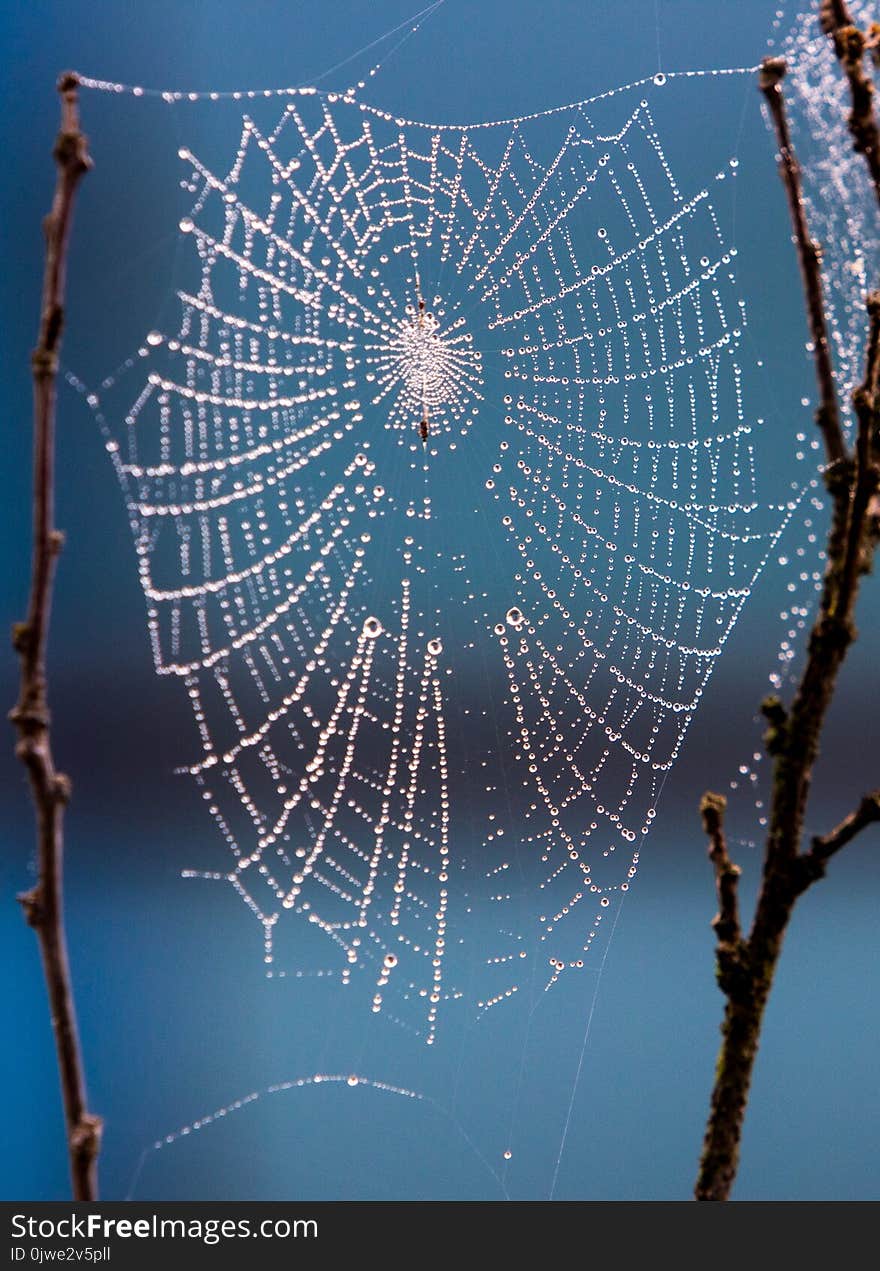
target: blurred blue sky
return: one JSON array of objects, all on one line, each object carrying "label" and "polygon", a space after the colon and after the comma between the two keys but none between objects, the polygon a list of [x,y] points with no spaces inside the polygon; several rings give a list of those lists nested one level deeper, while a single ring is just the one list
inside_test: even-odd
[{"label": "blurred blue sky", "polygon": [[[524,1049],[520,1020],[466,1030],[423,1071],[421,1058],[395,1030],[368,1032],[339,990],[320,982],[264,980],[252,920],[228,893],[178,877],[216,832],[190,788],[172,775],[191,735],[186,703],[153,673],[125,511],[94,420],[70,390],[60,394],[58,521],[67,534],[53,619],[51,673],[57,756],[75,783],[67,833],[70,942],[93,1105],[106,1116],[103,1194],[122,1197],[144,1147],[157,1137],[255,1088],[359,1059],[372,1077],[426,1090],[436,1104],[331,1088],[279,1094],[145,1161],[138,1197],[495,1197],[510,1108],[501,1060]],[[714,899],[695,807],[704,787],[726,785],[759,737],[754,718],[779,638],[781,571],[768,568],[727,648],[664,800],[605,964],[557,1191],[560,1198],[681,1199],[690,1193],[712,1074],[721,1001],[714,987],[710,930]],[[65,66],[105,79],[193,91],[305,83],[404,19],[412,9],[398,0],[198,0],[150,3],[8,2],[0,13],[5,109],[4,268],[0,275],[6,483],[0,514],[0,619],[7,628],[20,615],[27,592],[30,414],[28,355],[36,326],[42,244],[38,225],[51,197],[56,73]],[[739,1198],[858,1199],[878,1196],[876,1049],[878,1040],[877,839],[865,835],[798,906],[768,1017],[746,1132]],[[414,118],[453,122],[513,116],[576,100],[658,71],[752,65],[765,54],[777,0],[544,0],[448,0],[365,90],[368,101]],[[235,147],[235,106],[197,107],[84,93],[81,107],[96,167],[83,186],[73,239],[65,365],[92,385],[131,353],[149,328],[174,321],[180,146]],[[724,86],[694,80],[689,104],[670,113],[664,141],[682,186],[695,185],[736,153],[739,190],[717,204],[724,231],[739,249],[737,269],[750,320],[745,356],[749,393],[771,423],[775,444],[764,480],[782,499],[798,475],[792,436],[809,418],[800,400],[812,392],[797,278],[781,190],[751,77]],[[54,1059],[36,946],[13,901],[31,875],[31,814],[10,738],[0,757],[0,952],[5,980],[0,1077],[8,1099],[0,1196],[60,1198],[67,1187]],[[530,1098],[514,1116],[510,1195],[546,1197],[596,976],[590,971],[579,998],[564,997],[541,1013],[529,1045]],[[848,665],[819,768],[810,829],[827,829],[877,780],[875,639],[880,597],[871,579],[860,623],[865,636]],[[16,669],[11,652],[0,658],[0,697],[13,703]],[[370,53],[324,85],[344,88],[376,60]],[[755,880],[756,851],[741,847],[745,895]]]}]

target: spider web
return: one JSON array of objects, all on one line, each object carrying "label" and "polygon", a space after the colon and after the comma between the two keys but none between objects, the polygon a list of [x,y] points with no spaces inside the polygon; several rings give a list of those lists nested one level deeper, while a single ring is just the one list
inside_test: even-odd
[{"label": "spider web", "polygon": [[[512,999],[525,976],[546,989],[588,963],[609,909],[634,878],[663,784],[755,578],[794,504],[759,498],[755,441],[761,421],[747,414],[738,354],[746,317],[712,197],[736,172],[735,158],[700,189],[679,189],[655,122],[656,105],[673,87],[660,75],[586,103],[492,124],[429,125],[381,112],[350,93],[285,90],[285,108],[248,105],[234,154],[212,164],[181,148],[190,282],[179,290],[180,324],[149,335],[134,365],[144,382],[121,408],[96,399],[128,505],[157,673],[180,680],[192,704],[199,748],[187,767],[224,842],[215,867],[185,872],[233,888],[260,925],[268,975],[327,975],[361,987],[364,1002],[433,1043],[443,1010],[464,996],[482,1012]],[[498,944],[466,995],[468,914],[491,914]]]},{"label": "spider web", "polygon": [[[847,127],[851,104],[848,85],[840,70],[832,42],[822,31],[815,6],[786,5],[777,10],[767,48],[775,56],[781,49],[788,67],[785,90],[789,121],[801,167],[804,204],[811,233],[821,245],[826,319],[833,353],[834,375],[841,403],[849,404],[853,390],[864,376],[865,294],[872,281],[870,264],[880,248],[874,214],[875,200],[863,157],[854,151]],[[784,600],[779,616],[784,628],[767,681],[774,692],[794,689],[804,637],[822,587],[825,534],[820,527],[827,523],[827,502],[822,479],[814,475],[806,484],[792,535],[775,562],[785,571]],[[753,849],[767,824],[766,812],[770,795],[762,721],[756,719],[755,750],[742,761],[730,782],[728,827],[740,820],[746,832],[740,844]],[[811,451],[816,461],[821,447],[811,419],[795,435],[800,461]],[[875,17],[870,5],[858,2],[848,6],[855,22],[866,31]],[[850,436],[854,422],[851,410],[842,411],[840,426]],[[800,399],[805,412],[814,409],[809,397]],[[806,344],[807,362],[812,362],[812,345]]]},{"label": "spider web", "polygon": [[[877,257],[878,237],[864,159],[851,146],[847,126],[851,105],[846,78],[841,74],[833,46],[811,11],[791,14],[781,10],[776,26],[791,22],[784,41],[785,58],[792,69],[790,77],[794,136],[805,165],[804,194],[809,223],[824,248],[822,261],[836,378],[846,402],[864,372],[860,363],[864,341],[864,292],[874,283],[870,264]],[[849,6],[854,21],[867,31],[875,15],[869,4],[857,2]]]}]

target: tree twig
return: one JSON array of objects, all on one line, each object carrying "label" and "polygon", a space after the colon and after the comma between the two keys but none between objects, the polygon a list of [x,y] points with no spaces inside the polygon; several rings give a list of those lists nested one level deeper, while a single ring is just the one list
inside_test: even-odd
[{"label": "tree twig", "polygon": [[31,587],[27,619],[14,627],[13,644],[20,657],[21,675],[18,703],[9,715],[19,734],[15,752],[27,770],[37,819],[37,882],[31,890],[19,897],[27,921],[34,929],[39,943],[50,1006],[62,1092],[74,1200],[89,1200],[97,1198],[97,1159],[100,1147],[101,1119],[88,1111],[82,1054],[79,1042],[66,943],[63,900],[63,813],[71,790],[69,779],[55,768],[51,745],[47,686],[46,653],[55,566],[64,538],[54,526],[54,486],[56,379],[63,324],[67,249],[77,185],[91,165],[86,140],[79,127],[77,76],[67,72],[57,82],[61,100],[61,127],[54,147],[57,181],[51,209],[45,220],[45,267],[38,341],[31,358],[34,394],[33,535]]},{"label": "tree twig", "polygon": [[824,868],[825,863],[859,834],[865,828],[870,824],[880,822],[880,788],[862,798],[857,808],[826,835],[813,838],[810,851],[806,855],[808,859]]},{"label": "tree twig", "polygon": [[875,454],[875,446],[878,417],[878,385],[880,381],[880,292],[869,293],[866,302],[869,318],[869,326],[863,382],[853,391],[853,405],[857,421],[857,432],[855,450],[855,468],[852,497],[848,517],[844,552],[842,589],[846,595],[853,589],[856,575],[866,567],[865,555],[866,537],[870,541],[870,526],[867,514],[871,500],[877,490],[880,475]]},{"label": "tree twig", "polygon": [[773,789],[762,877],[748,939],[722,940],[718,928],[733,932],[730,889],[736,892],[736,879],[721,887],[729,864],[722,821],[724,807],[718,796],[704,796],[701,808],[715,871],[721,909],[713,924],[719,937],[716,952],[718,983],[726,999],[721,1044],[695,1192],[697,1200],[727,1200],[736,1176],[742,1129],[764,1013],[791,913],[799,896],[824,873],[827,861],[871,821],[880,819],[880,791],[863,799],[856,811],[827,836],[814,840],[809,851],[802,851],[805,812],[820,738],[845,656],[855,636],[854,614],[862,577],[876,550],[872,506],[878,483],[876,447],[880,377],[880,294],[869,295],[864,381],[852,396],[858,427],[854,454],[844,443],[828,348],[818,249],[809,236],[801,195],[799,170],[788,131],[781,86],[786,64],[773,58],[762,66],[759,86],[768,103],[780,150],[780,165],[801,265],[806,306],[814,336],[814,355],[822,402],[816,417],[825,439],[829,467],[825,474],[834,502],[819,610],[809,635],[805,664],[789,712],[776,697],[768,699],[761,707],[769,725],[764,741],[773,760]]},{"label": "tree twig", "polygon": [[780,171],[787,196],[802,277],[819,395],[816,422],[822,434],[828,463],[832,465],[845,457],[845,445],[840,420],[827,327],[821,270],[821,249],[810,235],[804,210],[800,169],[791,141],[781,84],[786,72],[786,62],[780,58],[769,58],[763,62],[759,76],[759,87],[766,101],[777,139]]},{"label": "tree twig", "polygon": [[722,796],[708,791],[702,798],[700,808],[704,829],[709,839],[709,857],[714,867],[719,907],[719,911],[712,924],[718,938],[719,946],[735,946],[740,940],[741,934],[738,907],[738,884],[741,872],[738,866],[731,861],[728,851],[724,826],[724,815],[726,808],[726,799]]},{"label": "tree twig", "polygon": [[865,73],[863,60],[868,41],[865,35],[854,23],[845,0],[823,0],[820,6],[820,20],[823,30],[832,38],[836,55],[849,83],[851,99],[851,110],[848,123],[855,150],[864,156],[877,199],[880,203],[880,134],[874,109],[874,89],[870,77]]}]

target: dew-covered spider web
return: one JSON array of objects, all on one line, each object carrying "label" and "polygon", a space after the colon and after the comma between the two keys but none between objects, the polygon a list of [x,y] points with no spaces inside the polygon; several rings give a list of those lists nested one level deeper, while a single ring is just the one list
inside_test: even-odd
[{"label": "dew-covered spider web", "polygon": [[[375,1016],[419,1047],[522,1009],[529,1023],[545,997],[567,990],[589,1005],[621,902],[636,876],[661,795],[720,655],[767,559],[815,491],[809,479],[777,488],[763,458],[763,420],[749,392],[752,361],[726,208],[737,176],[737,155],[713,156],[700,181],[680,181],[659,121],[672,102],[754,73],[752,69],[654,76],[576,104],[493,123],[429,124],[382,111],[359,89],[161,95],[171,103],[221,100],[231,122],[225,145],[180,148],[182,273],[173,320],[149,332],[135,356],[90,397],[125,493],[156,672],[189,698],[195,726],[184,770],[216,828],[209,860],[183,861],[188,888],[223,888],[253,915],[253,954],[273,981],[332,980],[352,1015]],[[421,1098],[409,1085],[363,1078],[356,1068],[274,1084],[264,1094],[326,1082]],[[187,1134],[257,1099],[257,1092],[184,1127]],[[84,87],[145,96],[145,90],[87,79]],[[812,560],[796,585],[813,593]]]},{"label": "dew-covered spider web", "polygon": [[[864,292],[875,284],[870,270],[877,255],[877,230],[870,200],[866,198],[868,186],[864,160],[847,142],[847,122],[850,109],[849,88],[839,69],[833,47],[810,12],[788,14],[781,12],[777,23],[786,35],[781,47],[792,70],[789,90],[795,138],[806,169],[805,200],[810,224],[822,244],[826,291],[837,378],[846,397],[861,379],[864,369],[860,362],[864,339]],[[848,7],[854,20],[866,30],[876,15],[869,4],[857,0]],[[786,18],[792,25],[786,32]]]},{"label": "dew-covered spider web", "polygon": [[[850,94],[831,42],[820,27],[815,6],[791,3],[776,12],[767,46],[770,53],[784,56],[788,69],[785,85],[788,115],[802,172],[804,204],[810,231],[821,246],[826,315],[840,400],[847,405],[864,372],[865,292],[877,284],[871,269],[880,249],[874,210],[875,204],[863,157],[853,149],[848,132]],[[821,584],[826,506],[823,482],[817,474],[806,483],[794,547],[784,541],[776,563],[788,572],[780,616],[784,630],[767,680],[774,693],[794,687],[804,637]],[[734,813],[740,813],[753,834],[767,825],[766,761],[759,726],[756,732],[757,747],[730,780]],[[854,21],[866,31],[876,15],[870,4],[858,0],[847,7]],[[808,422],[796,435],[800,457],[820,449]],[[841,422],[845,434],[851,438],[854,417],[845,410]],[[744,806],[738,806],[734,792],[746,793]],[[812,400],[805,396],[800,405],[812,411]],[[755,846],[748,837],[745,846]]]}]

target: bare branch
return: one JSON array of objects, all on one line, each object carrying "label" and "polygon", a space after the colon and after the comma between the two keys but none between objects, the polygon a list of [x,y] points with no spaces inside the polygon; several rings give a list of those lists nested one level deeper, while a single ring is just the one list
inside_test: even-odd
[{"label": "bare branch", "polygon": [[731,860],[728,851],[724,826],[724,815],[726,808],[726,800],[723,796],[707,791],[701,800],[700,809],[704,829],[709,839],[709,858],[714,867],[719,907],[719,911],[712,923],[720,945],[731,945],[740,940],[741,936],[738,908],[738,884],[741,871]]},{"label": "bare branch", "polygon": [[759,79],[759,87],[766,101],[777,138],[780,171],[786,191],[803,283],[819,396],[816,421],[824,440],[827,461],[830,466],[845,458],[846,449],[840,421],[826,319],[821,269],[821,249],[810,236],[804,211],[800,168],[792,146],[781,85],[786,72],[786,62],[780,58],[768,58],[762,64]]},{"label": "bare branch", "polygon": [[820,20],[823,30],[832,38],[836,55],[849,83],[852,104],[848,124],[855,150],[865,158],[878,202],[880,202],[880,134],[874,109],[874,89],[871,79],[865,72],[863,62],[865,50],[876,46],[876,31],[868,38],[855,24],[844,0],[824,0],[820,7]]},{"label": "bare branch", "polygon": [[88,1112],[82,1056],[79,1042],[66,943],[63,902],[63,814],[71,789],[68,778],[56,770],[51,747],[46,668],[46,653],[55,566],[64,538],[54,526],[54,487],[56,378],[63,323],[67,248],[77,186],[91,165],[86,139],[79,129],[77,76],[66,72],[57,83],[61,99],[61,127],[54,148],[58,176],[52,206],[44,224],[46,247],[42,304],[38,340],[31,358],[34,390],[33,536],[31,587],[27,618],[13,629],[13,643],[21,662],[20,695],[10,717],[19,735],[15,752],[27,770],[36,813],[38,878],[32,890],[19,897],[26,918],[38,937],[49,1000],[61,1081],[74,1200],[91,1200],[97,1197],[96,1161],[100,1149],[101,1119]]},{"label": "bare branch", "polygon": [[876,452],[878,416],[878,384],[880,380],[880,292],[874,291],[867,296],[866,305],[869,317],[869,332],[866,347],[865,372],[862,384],[854,390],[852,399],[857,421],[854,482],[848,517],[841,585],[842,601],[852,592],[859,574],[865,566],[864,551],[874,517],[868,515],[870,502],[877,491],[880,478]]},{"label": "bare branch", "polygon": [[861,832],[867,826],[880,820],[880,788],[862,798],[857,808],[826,835],[814,838],[809,852],[805,854],[805,859],[822,866]]},{"label": "bare branch", "polygon": [[[729,860],[723,836],[723,800],[706,795],[701,806],[719,886],[718,980],[726,999],[720,1050],[695,1191],[698,1200],[727,1200],[736,1176],[743,1125],[764,1013],[788,925],[798,897],[825,872],[826,861],[870,821],[880,819],[880,791],[864,799],[855,812],[825,838],[814,840],[810,851],[802,851],[804,821],[819,741],[847,652],[855,636],[854,615],[862,577],[876,550],[878,386],[880,379],[880,294],[868,296],[869,328],[866,341],[865,376],[853,399],[858,425],[855,455],[848,454],[841,431],[828,346],[818,246],[810,239],[802,199],[799,168],[791,145],[780,84],[786,69],[782,59],[770,59],[761,66],[760,87],[769,107],[779,145],[781,174],[785,186],[801,268],[821,398],[817,422],[823,434],[829,465],[826,477],[833,499],[820,606],[808,638],[805,663],[789,710],[775,696],[765,700],[761,709],[768,723],[765,741],[773,762],[773,786],[762,876],[749,935],[725,945],[720,933],[738,930],[739,921],[731,907],[730,889],[736,897],[736,879],[722,886]],[[840,18],[846,7],[833,0],[825,0],[821,8]]]},{"label": "bare branch", "polygon": [[730,860],[724,827],[726,798],[708,791],[701,797],[700,810],[704,829],[709,839],[709,856],[714,868],[719,908],[712,924],[716,934],[716,970],[718,984],[726,999],[723,1033],[724,1041],[712,1093],[711,1105],[695,1189],[697,1200],[726,1200],[737,1170],[742,1123],[747,1099],[752,1062],[757,1048],[758,1020],[754,1007],[753,980],[748,948],[742,937],[738,908],[739,868]]}]

